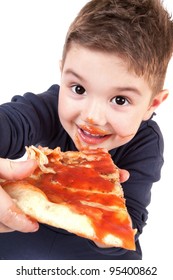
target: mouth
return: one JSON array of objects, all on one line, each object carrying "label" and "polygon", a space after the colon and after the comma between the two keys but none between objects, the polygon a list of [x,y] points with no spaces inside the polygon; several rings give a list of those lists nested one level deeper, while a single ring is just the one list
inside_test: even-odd
[{"label": "mouth", "polygon": [[103,131],[104,130],[90,128],[86,126],[87,127],[82,126],[77,128],[78,132],[78,134],[81,140],[86,143],[92,145],[96,145],[101,143],[105,141],[112,136],[109,134]]}]

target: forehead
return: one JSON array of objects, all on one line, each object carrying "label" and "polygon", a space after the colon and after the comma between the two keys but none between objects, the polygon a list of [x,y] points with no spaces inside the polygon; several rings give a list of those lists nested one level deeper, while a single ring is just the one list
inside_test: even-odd
[{"label": "forehead", "polygon": [[76,77],[87,81],[88,80],[103,84],[106,83],[106,86],[110,85],[114,86],[118,85],[123,86],[123,85],[128,86],[132,86],[144,88],[148,88],[149,90],[149,85],[147,81],[143,77],[139,76],[131,69],[129,69],[129,65],[127,61],[114,53],[110,53],[98,50],[90,49],[77,44],[72,44],[67,53],[64,61],[62,69],[65,74],[76,76]]},{"label": "forehead", "polygon": [[78,44],[72,44],[68,50],[64,59],[63,64],[63,69],[64,67],[66,71],[68,67],[73,68],[77,69],[75,70],[77,71],[85,73],[85,71],[88,76],[91,72],[100,73],[103,71],[105,75],[113,70],[114,70],[114,74],[117,68],[119,69],[120,73],[130,73],[135,75],[133,76],[136,76],[132,69],[129,69],[128,64],[124,59],[120,58],[117,54],[103,51],[96,49],[87,48],[82,46]]}]

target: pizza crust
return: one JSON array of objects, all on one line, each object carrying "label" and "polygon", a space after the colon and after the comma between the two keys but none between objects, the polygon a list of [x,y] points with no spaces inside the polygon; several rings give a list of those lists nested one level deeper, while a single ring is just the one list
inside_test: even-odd
[{"label": "pizza crust", "polygon": [[[38,222],[50,225],[51,226],[64,229],[70,232],[75,233],[81,236],[87,237],[90,239],[97,241],[97,237],[89,219],[86,215],[82,215],[70,210],[69,206],[63,204],[59,204],[53,203],[49,201],[44,193],[39,189],[25,182],[21,182],[10,183],[4,186],[4,190],[9,194],[21,210],[27,215],[37,220]],[[119,238],[114,236],[108,233],[103,239],[103,243],[111,246],[115,246],[122,247],[122,242]]]}]

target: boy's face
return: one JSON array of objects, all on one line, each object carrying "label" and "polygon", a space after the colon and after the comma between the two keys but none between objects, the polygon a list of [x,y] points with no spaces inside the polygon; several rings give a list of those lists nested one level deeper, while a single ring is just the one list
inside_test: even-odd
[{"label": "boy's face", "polygon": [[62,125],[71,137],[78,149],[90,147],[91,148],[103,147],[109,150],[120,146],[126,143],[132,139],[136,133],[142,121],[148,119],[156,108],[166,97],[167,94],[164,90],[152,99],[152,92],[148,84],[143,77],[139,77],[132,72],[128,72],[128,67],[124,60],[114,54],[111,54],[99,51],[95,51],[73,44],[67,53],[63,66],[61,80],[59,102],[59,115]]}]

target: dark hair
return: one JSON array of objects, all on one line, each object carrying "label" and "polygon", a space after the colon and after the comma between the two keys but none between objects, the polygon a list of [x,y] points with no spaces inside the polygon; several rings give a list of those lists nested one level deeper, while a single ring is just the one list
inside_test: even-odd
[{"label": "dark hair", "polygon": [[167,67],[173,51],[173,21],[160,0],[91,0],[83,7],[69,28],[64,45],[63,56],[63,62],[67,52],[73,42],[88,48],[114,53],[127,61],[130,69],[140,76],[144,76],[147,80],[152,89],[154,94],[155,94],[163,88]]}]

